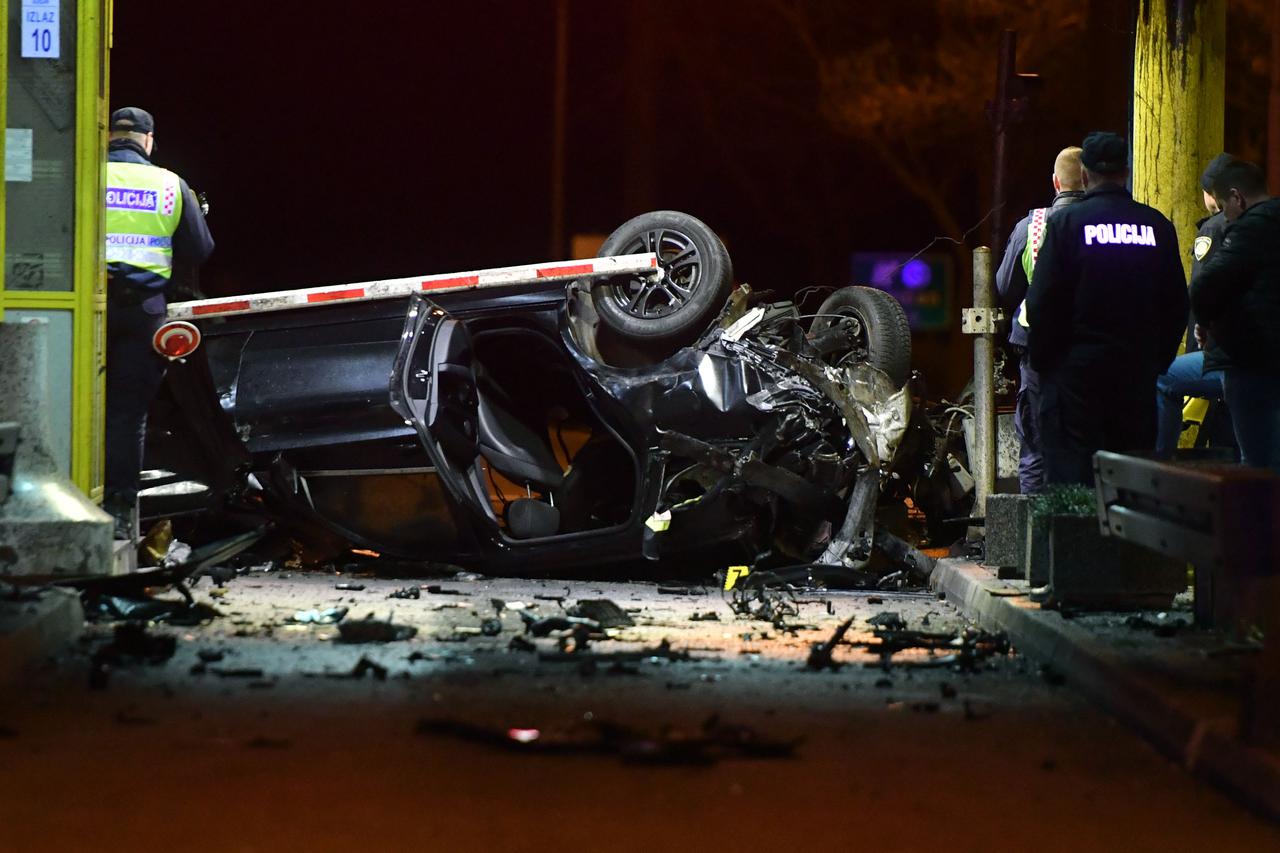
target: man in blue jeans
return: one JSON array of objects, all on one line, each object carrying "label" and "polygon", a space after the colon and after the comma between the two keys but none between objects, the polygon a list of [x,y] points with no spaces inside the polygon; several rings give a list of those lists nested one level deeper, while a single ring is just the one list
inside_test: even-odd
[{"label": "man in blue jeans", "polygon": [[[1183,424],[1184,397],[1199,397],[1216,401],[1222,398],[1222,365],[1224,358],[1213,343],[1203,351],[1194,336],[1195,317],[1193,313],[1188,324],[1185,353],[1177,357],[1166,372],[1157,378],[1157,410],[1158,422],[1156,452],[1163,456],[1170,456],[1177,447]],[[1198,223],[1198,233],[1193,245],[1191,280],[1192,284],[1220,244],[1226,221],[1212,194],[1214,180],[1218,172],[1232,157],[1224,152],[1210,162],[1201,177],[1204,204],[1209,215]]]},{"label": "man in blue jeans", "polygon": [[1224,373],[1224,397],[1231,412],[1243,462],[1280,473],[1280,199],[1269,198],[1264,175],[1255,164],[1234,159],[1222,167],[1214,181],[1214,195],[1229,225],[1217,252],[1192,285],[1191,298],[1197,320],[1196,337],[1215,341],[1228,360]]}]

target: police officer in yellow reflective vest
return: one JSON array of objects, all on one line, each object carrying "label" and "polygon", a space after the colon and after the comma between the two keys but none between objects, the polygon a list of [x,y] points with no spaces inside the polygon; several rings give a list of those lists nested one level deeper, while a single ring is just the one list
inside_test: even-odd
[{"label": "police officer in yellow reflective vest", "polygon": [[1021,494],[1034,494],[1043,490],[1045,485],[1041,444],[1036,418],[1040,396],[1040,378],[1030,364],[1027,352],[1029,324],[1026,315],[1026,295],[1046,229],[1048,219],[1084,197],[1081,172],[1080,148],[1072,146],[1061,150],[1055,159],[1052,180],[1055,196],[1050,207],[1035,209],[1015,225],[996,275],[996,285],[1001,303],[1013,319],[1009,341],[1020,357],[1020,377],[1015,416],[1015,429],[1020,442],[1019,482]]},{"label": "police officer in yellow reflective vest", "polygon": [[133,539],[147,411],[163,379],[167,362],[152,349],[152,337],[165,319],[166,295],[173,277],[175,259],[192,270],[209,256],[214,246],[198,200],[179,176],[150,162],[155,143],[153,117],[144,110],[130,107],[116,110],[111,116],[106,188],[107,336],[106,359],[106,461],[104,506],[116,519],[116,538]]},{"label": "police officer in yellow reflective vest", "polygon": [[1084,198],[1049,219],[1026,299],[1029,325],[1028,351],[1032,367],[1041,375],[1041,397],[1038,413],[1047,484],[1093,483],[1092,456],[1098,450],[1129,452],[1153,451],[1156,434],[1156,401],[1151,387],[1175,357],[1189,308],[1185,276],[1174,225],[1158,211],[1133,199],[1125,186],[1128,175],[1128,144],[1113,133],[1092,133],[1082,143]]}]

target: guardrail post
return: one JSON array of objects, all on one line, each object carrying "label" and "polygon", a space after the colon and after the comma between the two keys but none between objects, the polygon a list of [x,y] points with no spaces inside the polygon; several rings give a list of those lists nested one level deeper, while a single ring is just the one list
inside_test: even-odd
[{"label": "guardrail post", "polygon": [[962,332],[975,336],[974,349],[974,428],[973,458],[969,460],[971,473],[975,481],[975,505],[971,515],[985,518],[986,498],[994,492],[996,467],[996,433],[994,387],[994,371],[995,339],[1003,314],[995,305],[992,277],[992,257],[989,247],[981,246],[973,250],[973,276],[974,290],[973,307],[963,311]]}]

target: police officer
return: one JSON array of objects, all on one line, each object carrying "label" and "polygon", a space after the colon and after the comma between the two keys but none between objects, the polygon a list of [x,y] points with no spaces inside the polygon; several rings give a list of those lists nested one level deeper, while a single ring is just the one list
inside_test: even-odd
[{"label": "police officer", "polygon": [[1223,387],[1243,461],[1251,466],[1268,468],[1280,474],[1280,198],[1269,198],[1264,174],[1255,164],[1234,159],[1222,167],[1214,179],[1214,195],[1228,223],[1220,248],[1193,283],[1191,295],[1199,324],[1198,336],[1208,330],[1210,342],[1216,342],[1227,361],[1224,371]]},{"label": "police officer", "polygon": [[147,411],[163,377],[167,362],[152,349],[152,337],[165,318],[166,298],[176,260],[193,269],[210,255],[214,245],[197,198],[179,176],[150,162],[155,143],[153,118],[147,111],[129,106],[111,113],[106,196],[106,252],[108,288],[106,367],[106,464],[104,506],[116,519],[116,538],[132,539]]},{"label": "police officer", "polygon": [[1047,219],[1084,197],[1081,175],[1080,147],[1064,148],[1055,159],[1052,180],[1055,195],[1050,207],[1034,209],[1015,225],[996,275],[996,284],[1001,303],[1013,316],[1009,341],[1020,357],[1020,378],[1015,417],[1015,429],[1021,444],[1018,475],[1021,494],[1034,494],[1043,490],[1045,484],[1040,439],[1036,419],[1040,395],[1040,378],[1030,364],[1026,350],[1029,325],[1026,315],[1026,292],[1042,245]]},{"label": "police officer", "polygon": [[[1193,313],[1189,319],[1184,354],[1175,358],[1168,370],[1157,379],[1157,400],[1158,422],[1156,452],[1163,456],[1170,455],[1177,447],[1183,424],[1184,397],[1189,396],[1217,400],[1222,398],[1222,369],[1226,360],[1216,345],[1211,342],[1202,349],[1193,332],[1196,321]],[[1201,183],[1204,204],[1209,215],[1199,220],[1197,236],[1193,244],[1190,286],[1194,290],[1197,277],[1219,245],[1227,223],[1212,194],[1213,181],[1222,167],[1233,158],[1225,152],[1213,159],[1202,173]]]},{"label": "police officer", "polygon": [[1156,430],[1155,398],[1150,389],[1173,360],[1185,328],[1189,306],[1184,274],[1174,225],[1156,210],[1133,200],[1125,185],[1128,174],[1128,145],[1114,133],[1092,133],[1083,141],[1081,157],[1085,198],[1047,221],[1046,232],[1027,297],[1029,361],[1041,377],[1041,399],[1038,414],[1048,484],[1092,482],[1092,456],[1097,450],[1140,451],[1153,449]]}]

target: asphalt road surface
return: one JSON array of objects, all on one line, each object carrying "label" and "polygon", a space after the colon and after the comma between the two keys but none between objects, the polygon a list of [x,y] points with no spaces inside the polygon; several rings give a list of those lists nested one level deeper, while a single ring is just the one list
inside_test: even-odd
[{"label": "asphalt road surface", "polygon": [[[195,592],[224,615],[200,627],[154,627],[150,633],[175,637],[177,650],[164,662],[99,665],[97,687],[90,687],[91,658],[112,640],[111,625],[93,625],[85,641],[0,695],[0,850],[541,850],[1213,851],[1280,850],[1280,830],[1188,775],[1016,651],[975,660],[971,672],[958,671],[949,650],[907,649],[889,659],[858,645],[836,645],[831,669],[809,669],[810,649],[853,616],[845,641],[878,643],[870,618],[895,612],[911,630],[955,634],[966,626],[953,607],[931,594],[805,593],[782,625],[735,615],[716,588],[667,589],[654,584],[444,578],[422,582],[273,572],[244,575],[215,590],[203,579]],[[539,637],[525,631],[525,619],[558,616],[581,599],[612,599],[636,625],[609,629],[607,639]],[[343,644],[337,626],[290,622],[300,612],[338,607],[418,629],[414,637],[383,643]],[[410,584],[439,585],[412,600],[387,597]]]}]

